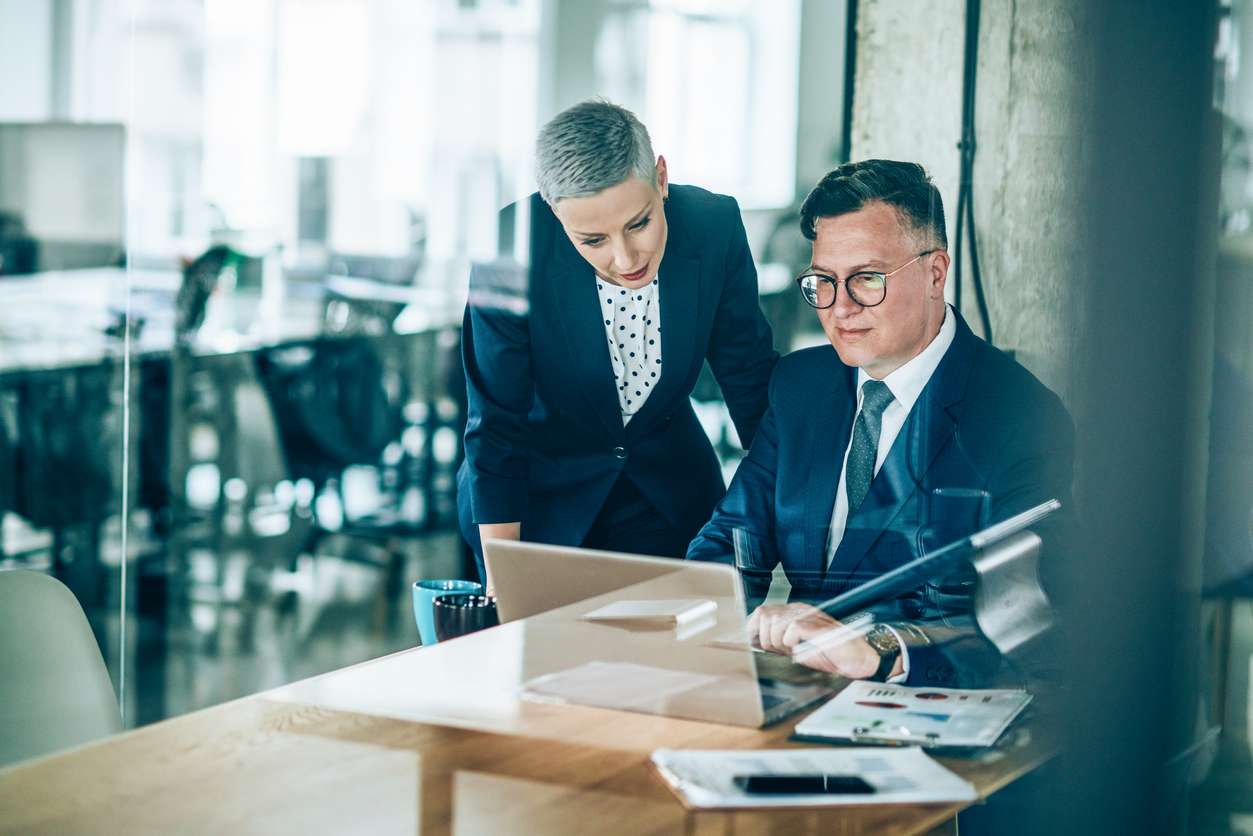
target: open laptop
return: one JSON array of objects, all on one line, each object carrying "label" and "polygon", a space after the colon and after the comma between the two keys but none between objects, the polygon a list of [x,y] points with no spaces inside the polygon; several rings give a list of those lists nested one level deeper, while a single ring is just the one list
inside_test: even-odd
[{"label": "open laptop", "polygon": [[[743,585],[735,569],[725,564],[667,559],[512,541],[487,541],[483,553],[492,574],[501,622],[525,619],[525,693],[529,697],[756,727],[771,724],[824,698],[833,691],[833,677],[798,665],[785,657],[752,651],[742,628],[747,617]],[[716,612],[702,622],[666,629],[587,621],[583,617],[603,607],[625,601],[675,601],[715,601]]]},{"label": "open laptop", "polygon": [[503,623],[525,618],[670,574],[681,568],[685,561],[612,552],[514,541],[490,540],[484,544],[484,558],[494,581],[499,619]]}]

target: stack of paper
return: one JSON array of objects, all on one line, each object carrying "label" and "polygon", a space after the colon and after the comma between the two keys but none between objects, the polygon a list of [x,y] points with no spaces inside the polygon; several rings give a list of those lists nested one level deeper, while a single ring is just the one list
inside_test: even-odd
[{"label": "stack of paper", "polygon": [[[916,747],[896,749],[857,748],[726,751],[658,749],[650,758],[655,771],[689,809],[728,809],[954,802],[977,800],[978,794],[972,785],[945,768]],[[858,776],[873,788],[873,793],[795,794],[750,794],[735,779],[747,776],[814,776]]]},{"label": "stack of paper", "polygon": [[825,705],[798,724],[794,733],[803,738],[915,743],[926,746],[979,747],[992,745],[1031,700],[1031,694],[1016,690],[970,690],[910,687],[855,681]]}]

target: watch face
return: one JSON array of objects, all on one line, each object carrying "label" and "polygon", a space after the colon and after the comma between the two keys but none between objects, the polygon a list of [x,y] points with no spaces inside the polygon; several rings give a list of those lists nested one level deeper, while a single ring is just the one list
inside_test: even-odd
[{"label": "watch face", "polygon": [[900,645],[894,633],[883,625],[877,625],[866,635],[866,639],[880,655],[896,654],[900,652]]}]

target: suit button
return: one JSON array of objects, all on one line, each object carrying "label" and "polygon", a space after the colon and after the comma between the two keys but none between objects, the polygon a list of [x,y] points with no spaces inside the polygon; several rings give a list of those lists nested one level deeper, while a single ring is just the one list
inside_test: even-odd
[{"label": "suit button", "polygon": [[615,447],[612,451],[616,458],[622,459],[626,459],[628,456],[626,448],[622,447]]}]

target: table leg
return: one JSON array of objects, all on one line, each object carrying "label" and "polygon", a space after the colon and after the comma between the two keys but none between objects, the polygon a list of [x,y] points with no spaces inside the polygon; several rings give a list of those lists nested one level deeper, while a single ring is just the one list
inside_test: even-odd
[{"label": "table leg", "polygon": [[956,816],[938,825],[934,828],[926,832],[923,836],[959,836],[957,824],[957,817]]},{"label": "table leg", "polygon": [[433,753],[423,753],[420,757],[420,780],[418,804],[419,820],[418,836],[451,836],[454,807],[454,781],[456,770],[447,760]]},{"label": "table leg", "polygon": [[1228,727],[1228,700],[1231,633],[1233,606],[1233,598],[1225,597],[1215,601],[1212,637],[1212,665],[1211,676],[1212,688],[1211,723],[1220,725],[1225,731]]}]

